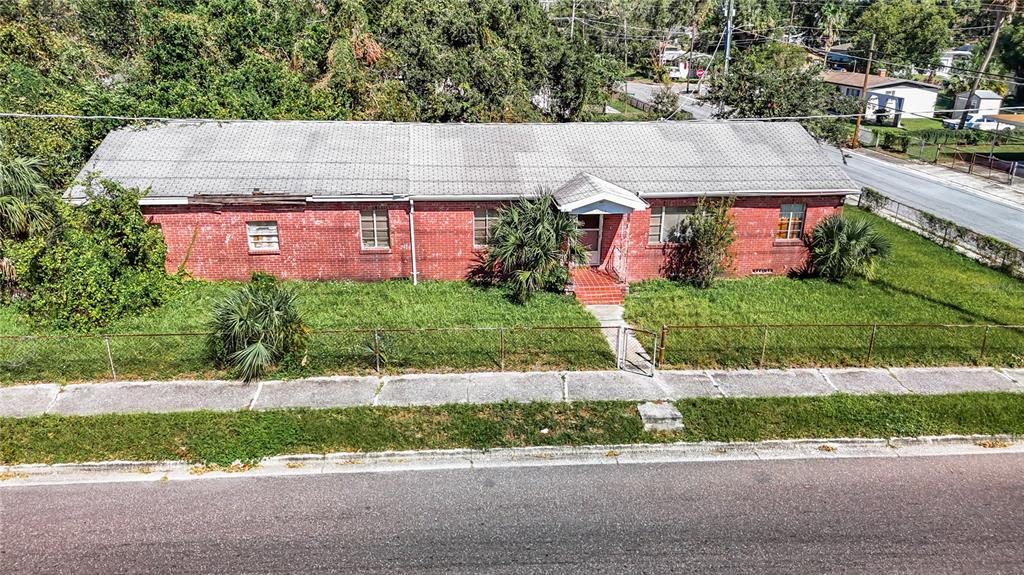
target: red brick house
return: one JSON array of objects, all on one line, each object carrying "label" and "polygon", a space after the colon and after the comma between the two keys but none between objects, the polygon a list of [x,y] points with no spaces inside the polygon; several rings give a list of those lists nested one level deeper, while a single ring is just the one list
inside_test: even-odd
[{"label": "red brick house", "polygon": [[667,235],[701,196],[732,196],[737,236],[733,274],[782,274],[804,262],[802,237],[818,220],[838,210],[855,185],[798,124],[765,122],[693,122],[525,124],[409,124],[378,122],[296,122],[270,121],[203,123],[182,121],[142,129],[126,128],[109,133],[83,171],[151,191],[142,202],[143,213],[166,235],[168,271],[184,267],[198,278],[243,280],[259,269],[287,278],[376,280],[392,278],[451,280],[463,278],[476,261],[498,209],[502,204],[546,190],[552,192],[560,209],[578,215],[590,250],[592,269],[575,270],[577,296],[588,301],[617,300],[629,283],[665,274]]}]

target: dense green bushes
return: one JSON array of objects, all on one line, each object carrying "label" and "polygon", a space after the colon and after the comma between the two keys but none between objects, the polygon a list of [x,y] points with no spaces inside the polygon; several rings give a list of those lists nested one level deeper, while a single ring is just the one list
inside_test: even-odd
[{"label": "dense green bushes", "polygon": [[[600,58],[582,39],[574,43],[560,34],[536,0],[335,0],[313,1],[211,0],[164,2],[137,0],[63,0],[59,2],[0,1],[0,110],[50,113],[268,119],[451,121],[530,121],[547,118],[575,120],[588,117],[600,99],[600,87],[621,78],[621,58]],[[1,119],[0,124],[0,156],[28,156],[46,158],[46,181],[59,190],[74,177],[94,146],[111,129],[125,122],[97,121]],[[541,92],[550,95],[546,112],[538,111],[530,99]]]},{"label": "dense green bushes", "polygon": [[28,293],[20,304],[25,311],[42,322],[58,329],[87,330],[101,327],[118,318],[140,313],[163,303],[175,286],[175,281],[165,273],[164,262],[166,248],[160,229],[145,222],[138,206],[142,194],[136,189],[129,190],[111,182],[89,182],[86,190],[88,202],[78,208],[59,202],[54,207],[58,217],[54,229],[50,234],[33,236],[8,246],[18,269],[19,286]]},{"label": "dense green bushes", "polygon": [[904,133],[894,132],[886,132],[882,134],[881,148],[891,151],[906,153],[910,143],[910,137]]}]

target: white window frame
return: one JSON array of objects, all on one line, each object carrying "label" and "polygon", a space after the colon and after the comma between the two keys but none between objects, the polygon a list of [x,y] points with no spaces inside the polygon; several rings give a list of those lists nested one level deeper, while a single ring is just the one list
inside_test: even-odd
[{"label": "white window frame", "polygon": [[[475,208],[473,215],[473,244],[475,248],[485,248],[490,237],[492,227],[498,219],[498,208]],[[477,233],[477,226],[481,219],[483,223],[484,237],[484,243],[478,242]]]},{"label": "white window frame", "polygon": [[687,216],[692,215],[694,207],[690,206],[655,206],[650,208],[651,212],[651,224],[657,216],[658,220],[658,237],[657,241],[652,241],[651,236],[651,229],[653,225],[648,225],[647,235],[648,245],[654,245],[668,243],[670,239],[665,236],[672,230],[665,228],[665,218],[668,210],[679,210],[683,218],[680,219],[680,223]]},{"label": "white window frame", "polygon": [[[802,239],[806,220],[806,204],[794,203],[788,203],[780,205],[779,216],[779,220],[776,226],[775,235],[775,239],[784,241],[789,240],[798,240]],[[800,207],[798,225],[795,222],[795,218],[791,215],[795,213],[792,209],[787,211],[787,208],[791,208],[798,205]],[[786,219],[786,229],[784,237],[781,234],[781,229],[780,225],[786,214],[790,214]]]},{"label": "white window frame", "polygon": [[[386,209],[377,208],[373,209],[360,210],[359,215],[359,234],[361,247],[368,250],[381,249],[390,249],[390,232],[389,211]],[[365,215],[370,215],[371,219],[372,238],[368,244],[363,228],[363,220]],[[383,222],[384,233],[381,234],[380,222]],[[386,239],[382,240],[379,236],[384,235]]]},{"label": "white window frame", "polygon": [[[279,251],[280,247],[280,238],[279,229],[277,221],[268,221],[254,221],[246,222],[247,241],[250,252],[265,253],[275,253]],[[268,229],[260,234],[262,228]]]}]

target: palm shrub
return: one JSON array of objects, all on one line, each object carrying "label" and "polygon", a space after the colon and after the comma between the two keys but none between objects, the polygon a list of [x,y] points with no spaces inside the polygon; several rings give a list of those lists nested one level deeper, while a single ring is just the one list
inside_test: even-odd
[{"label": "palm shrub", "polygon": [[26,158],[0,159],[0,301],[7,299],[13,293],[17,278],[15,261],[5,253],[5,243],[32,234],[40,234],[53,227],[53,219],[47,206],[47,201],[52,200],[54,195],[43,182],[40,172],[41,162],[35,159]]},{"label": "palm shrub", "polygon": [[666,271],[669,278],[684,282],[702,289],[710,288],[716,279],[728,269],[732,261],[730,249],[736,238],[735,225],[729,212],[735,200],[729,198],[715,201],[700,197],[692,214],[685,218],[669,239],[671,246]]},{"label": "palm shrub", "polygon": [[53,221],[46,204],[54,195],[43,182],[40,172],[41,161],[31,158],[16,158],[8,160],[0,159],[0,237],[13,237],[44,232],[52,226]]},{"label": "palm shrub", "polygon": [[815,227],[811,235],[805,241],[809,251],[808,260],[804,270],[805,274],[814,277],[821,277],[830,281],[840,281],[854,273],[870,278],[881,261],[888,257],[891,251],[891,245],[887,238],[878,232],[868,220],[848,218],[840,214],[835,214],[820,221]]},{"label": "palm shrub", "polygon": [[544,289],[563,290],[569,279],[567,271],[569,264],[584,264],[587,260],[587,252],[582,243],[582,234],[576,216],[559,211],[551,195],[546,193],[535,199],[522,199],[501,209],[496,224],[492,229],[483,263],[484,269],[495,274],[498,280],[509,287],[514,300],[522,303],[535,293]]},{"label": "palm shrub", "polygon": [[244,381],[249,382],[261,378],[286,357],[305,349],[309,330],[298,311],[295,292],[270,275],[256,272],[253,276],[251,283],[227,295],[213,310],[211,321],[212,332],[209,338],[208,347],[217,366],[235,369]]}]

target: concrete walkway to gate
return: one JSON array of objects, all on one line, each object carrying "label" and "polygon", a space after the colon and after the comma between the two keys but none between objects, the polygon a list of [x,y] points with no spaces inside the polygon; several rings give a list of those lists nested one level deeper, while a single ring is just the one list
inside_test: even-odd
[{"label": "concrete walkway to gate", "polygon": [[202,410],[230,411],[304,407],[321,408],[381,405],[388,406],[435,405],[455,403],[480,404],[502,402],[680,399],[698,397],[809,396],[848,393],[934,394],[985,391],[1024,392],[1024,369],[964,368],[876,368],[872,369],[814,369],[710,371],[659,371],[653,378],[623,371],[505,372],[350,377],[340,376],[246,384],[229,381],[172,381],[93,383],[64,385],[36,384],[0,388],[0,417],[25,417],[45,414],[86,415],[109,413],[167,412]]},{"label": "concrete walkway to gate", "polygon": [[627,330],[630,326],[624,321],[624,307],[620,305],[587,305],[586,309],[596,317],[602,327],[601,331],[612,351],[619,360],[618,367],[627,371],[644,374],[650,374],[653,370],[652,359],[646,349],[636,338],[632,330]]}]

